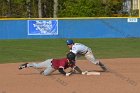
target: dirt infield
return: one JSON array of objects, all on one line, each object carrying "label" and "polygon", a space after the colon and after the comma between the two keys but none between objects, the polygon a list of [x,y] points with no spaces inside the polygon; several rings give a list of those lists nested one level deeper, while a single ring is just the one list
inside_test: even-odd
[{"label": "dirt infield", "polygon": [[[90,76],[75,74],[69,77],[61,76],[63,75],[58,74],[58,72],[55,72],[54,75],[48,76],[44,76],[40,75],[38,70],[32,68],[30,69],[24,69],[19,71],[18,68],[19,63],[7,64],[0,64],[0,93],[140,93],[140,73],[139,75],[140,69],[140,58],[118,58],[116,59],[101,59],[101,61],[107,65],[110,69],[110,72],[101,72],[101,76]],[[100,68],[84,60],[79,60],[76,64],[84,70],[94,71],[92,70],[101,71]]]}]

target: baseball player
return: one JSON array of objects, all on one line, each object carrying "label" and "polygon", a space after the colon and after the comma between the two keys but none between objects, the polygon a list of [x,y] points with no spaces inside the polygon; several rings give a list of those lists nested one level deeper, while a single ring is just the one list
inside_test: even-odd
[{"label": "baseball player", "polygon": [[[85,72],[82,73],[81,69],[77,66],[75,64],[75,54],[71,52],[68,53],[66,58],[56,59],[49,59],[43,62],[39,63],[29,63],[31,64],[28,63],[22,64],[19,66],[19,70],[24,69],[22,68],[27,68],[31,67],[36,68],[41,68],[45,67],[46,69],[45,70],[40,72],[40,74],[47,75],[49,75],[53,72],[57,70],[59,70],[60,73],[66,76],[68,76],[72,74],[75,69],[77,71],[82,74]],[[63,70],[68,68],[71,67],[72,69],[73,70],[67,73]]]},{"label": "baseball player", "polygon": [[86,45],[79,43],[74,43],[73,40],[67,40],[66,42],[68,47],[72,53],[73,52],[77,57],[84,55],[86,59],[96,65],[100,66],[103,70],[103,71],[107,71],[107,69],[103,63],[102,63],[98,60],[96,60],[92,52],[91,48],[87,47]]}]

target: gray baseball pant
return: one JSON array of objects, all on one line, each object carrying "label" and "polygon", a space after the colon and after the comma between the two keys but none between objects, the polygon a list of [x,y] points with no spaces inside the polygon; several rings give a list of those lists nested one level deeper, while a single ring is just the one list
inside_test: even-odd
[{"label": "gray baseball pant", "polygon": [[56,69],[53,68],[52,65],[51,61],[54,59],[49,59],[43,62],[37,63],[33,63],[27,64],[27,67],[40,68],[46,68],[42,74],[44,75],[48,75],[55,71]]}]

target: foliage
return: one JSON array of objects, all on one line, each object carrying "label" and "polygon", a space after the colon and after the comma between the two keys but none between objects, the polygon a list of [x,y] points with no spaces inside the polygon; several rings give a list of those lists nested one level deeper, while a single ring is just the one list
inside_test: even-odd
[{"label": "foliage", "polygon": [[8,4],[6,1],[7,0],[0,0],[0,7],[1,5],[0,12],[0,16],[4,16],[7,15],[8,11],[8,8],[10,7],[4,7],[9,5]]},{"label": "foliage", "polygon": [[[108,13],[109,15],[110,9],[108,5],[106,9],[105,8],[103,5],[101,0],[74,0],[66,1],[68,0],[63,0],[63,3],[60,4],[59,9],[59,17],[67,16],[68,17],[79,17],[77,16],[84,17],[92,17],[97,16],[95,17],[100,16],[107,16]],[[109,11],[106,11],[107,10]]]},{"label": "foliage", "polygon": [[[114,14],[120,14],[120,12],[122,9],[122,0],[58,0],[58,9],[57,16],[60,17],[105,17],[109,17],[113,15]],[[38,8],[38,0],[0,0],[1,4],[0,2],[1,9],[0,7],[0,16],[15,17],[26,18],[28,17],[37,18],[39,17]],[[42,17],[47,18],[53,17],[54,7],[53,8],[54,2],[54,0],[41,0],[42,5],[41,3],[42,8],[41,9],[42,13]]]},{"label": "foliage", "polygon": [[133,16],[138,17],[139,15],[139,10],[138,9],[136,10],[132,10],[131,12],[131,16]]}]

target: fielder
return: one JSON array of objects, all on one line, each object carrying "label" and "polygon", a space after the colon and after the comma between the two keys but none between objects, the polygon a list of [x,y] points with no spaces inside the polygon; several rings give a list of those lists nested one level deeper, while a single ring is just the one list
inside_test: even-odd
[{"label": "fielder", "polygon": [[[75,70],[79,72],[81,74],[86,73],[84,72],[82,73],[81,69],[77,66],[75,64],[75,57],[76,57],[74,53],[70,52],[67,54],[67,58],[55,59],[49,59],[43,62],[39,63],[29,63],[31,64],[28,63],[22,64],[19,66],[19,70],[23,69],[24,68],[31,68],[29,67],[37,68],[41,68],[45,67],[46,69],[45,70],[40,72],[40,74],[47,75],[49,75],[53,72],[57,70],[62,74],[66,76],[70,76],[73,72]],[[63,70],[68,68],[71,67],[72,69],[73,70],[67,73]]]},{"label": "fielder", "polygon": [[73,40],[67,40],[66,42],[68,47],[72,53],[73,52],[77,57],[84,55],[87,60],[96,65],[100,66],[103,70],[103,71],[107,71],[107,69],[103,63],[102,63],[98,60],[96,60],[92,52],[91,48],[90,48],[83,44],[79,43],[74,43]]}]

